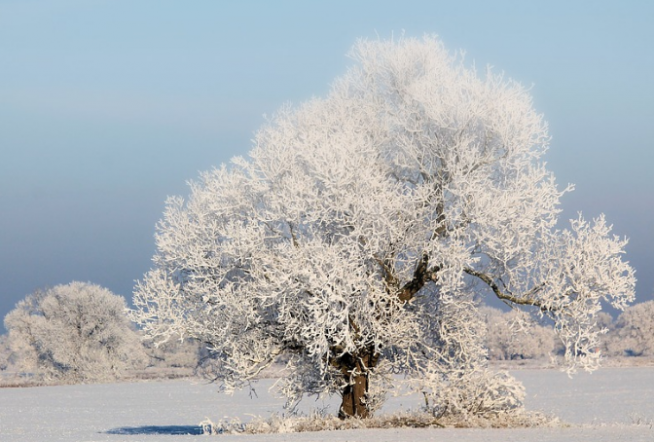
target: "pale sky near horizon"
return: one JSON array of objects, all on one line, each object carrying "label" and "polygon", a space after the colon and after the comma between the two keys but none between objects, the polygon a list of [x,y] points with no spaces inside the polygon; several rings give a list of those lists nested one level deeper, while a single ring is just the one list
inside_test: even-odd
[{"label": "pale sky near horizon", "polygon": [[546,160],[562,188],[572,181],[577,190],[563,198],[563,218],[572,218],[581,210],[588,219],[605,212],[617,235],[630,237],[626,257],[638,271],[637,301],[653,299],[654,277],[649,267],[654,261],[654,81],[654,2],[644,1],[381,1],[204,1],[0,0],[0,318],[26,295],[39,288],[77,280],[94,282],[130,299],[133,283],[149,269],[154,247],[154,226],[162,213],[166,196],[188,195],[187,181],[237,155],[247,155],[253,134],[268,115],[287,102],[298,103],[326,93],[332,80],[351,64],[345,54],[358,38],[386,38],[403,33],[413,38],[436,33],[451,51],[465,50],[467,60],[480,68],[490,65],[531,88],[535,106],[549,122],[552,141]]}]

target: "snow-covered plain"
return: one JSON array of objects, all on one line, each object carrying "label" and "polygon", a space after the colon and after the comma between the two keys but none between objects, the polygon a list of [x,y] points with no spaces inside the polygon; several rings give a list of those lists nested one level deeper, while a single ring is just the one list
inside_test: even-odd
[{"label": "snow-covered plain", "polygon": [[[527,408],[556,414],[566,424],[556,428],[511,429],[412,429],[356,430],[292,434],[202,436],[199,423],[206,418],[216,422],[225,417],[237,417],[246,422],[252,414],[264,416],[280,412],[283,400],[274,398],[266,391],[273,381],[264,380],[254,385],[256,395],[244,391],[228,396],[216,393],[216,386],[198,381],[185,380],[152,382],[0,389],[0,442],[47,442],[52,441],[75,442],[107,441],[122,442],[162,442],[207,440],[226,441],[375,441],[455,441],[459,442],[504,441],[645,441],[654,442],[654,367],[635,368],[604,368],[592,374],[578,374],[572,380],[557,370],[520,370],[512,373],[527,386]],[[391,398],[384,410],[390,411],[419,405],[419,397]],[[304,411],[317,407],[328,407],[332,413],[338,405],[336,400],[326,402],[307,399],[302,405]]]}]

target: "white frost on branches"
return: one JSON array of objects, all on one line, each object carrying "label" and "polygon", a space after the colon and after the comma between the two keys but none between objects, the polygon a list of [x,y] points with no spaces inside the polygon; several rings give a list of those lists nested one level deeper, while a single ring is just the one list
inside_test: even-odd
[{"label": "white frost on branches", "polygon": [[339,392],[365,374],[370,410],[381,400],[392,373],[407,373],[432,401],[435,410],[447,406],[475,411],[471,391],[487,385],[487,395],[503,395],[506,408],[514,407],[521,389],[485,370],[484,325],[477,303],[482,294],[554,319],[558,335],[565,343],[568,368],[595,369],[598,361],[591,349],[598,344],[594,319],[604,301],[622,309],[634,296],[634,271],[621,259],[626,241],[612,236],[603,216],[589,223],[580,216],[568,230],[557,230],[560,197],[572,187],[560,191],[542,159],[549,140],[545,121],[533,108],[530,96],[520,85],[488,71],[483,78],[447,52],[436,38],[359,42],[351,52],[356,65],[335,82],[327,98],[313,100],[294,109],[285,107],[258,133],[248,159],[235,158],[230,165],[202,174],[200,182],[192,183],[190,199],[171,198],[157,228],[155,266],[134,289],[135,316],[150,336],[163,341],[176,334],[206,342],[220,359],[215,374],[229,387],[241,386],[282,355],[286,355],[286,376],[280,387],[292,404],[303,395]]},{"label": "white frost on branches", "polygon": [[541,325],[531,316],[523,310],[515,309],[505,313],[498,309],[487,307],[481,309],[487,326],[486,341],[486,346],[488,350],[488,356],[490,360],[535,359],[550,358],[555,349],[555,333],[552,327]]},{"label": "white frost on branches", "polygon": [[9,332],[9,342],[13,351],[20,355],[18,359],[22,370],[34,370],[48,379],[69,382],[104,381],[118,378],[124,369],[137,367],[143,364],[145,357],[139,336],[132,328],[127,316],[125,300],[107,289],[91,283],[73,282],[65,285],[59,285],[43,291],[39,290],[20,301],[5,319],[5,325]]},{"label": "white frost on branches", "polygon": [[654,301],[648,301],[632,305],[620,314],[612,328],[604,339],[608,354],[615,356],[622,356],[626,355],[635,356],[654,356]]}]

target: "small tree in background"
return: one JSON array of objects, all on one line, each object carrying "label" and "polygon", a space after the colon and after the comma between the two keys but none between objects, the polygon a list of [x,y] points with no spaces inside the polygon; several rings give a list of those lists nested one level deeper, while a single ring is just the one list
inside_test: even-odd
[{"label": "small tree in background", "polygon": [[9,346],[8,335],[4,334],[0,336],[0,370],[5,370],[9,367],[10,363],[11,355],[11,350]]},{"label": "small tree in background", "polygon": [[537,359],[550,356],[555,347],[555,333],[553,328],[540,325],[530,316],[520,310],[512,310],[505,313],[498,309],[487,307],[479,310],[485,317],[487,327],[486,342],[489,358],[497,360],[532,359]]},{"label": "small tree in background", "polygon": [[197,341],[189,339],[181,339],[177,336],[173,336],[168,341],[156,343],[151,340],[145,340],[143,344],[147,355],[150,359],[149,366],[160,368],[182,368],[197,369],[203,357],[203,345]]},{"label": "small tree in background", "polygon": [[69,382],[101,381],[114,379],[120,376],[122,370],[141,365],[144,361],[143,349],[139,338],[127,317],[125,300],[106,289],[90,283],[73,282],[66,285],[59,285],[47,290],[38,290],[21,301],[16,306],[5,318],[5,325],[9,332],[9,340],[12,350],[19,355],[18,362],[22,370],[35,370],[47,379]]},{"label": "small tree in background", "polygon": [[615,322],[613,327],[606,336],[606,348],[609,355],[620,356],[654,356],[654,301],[648,301],[632,305],[619,315]]},{"label": "small tree in background", "polygon": [[305,394],[341,394],[340,416],[368,417],[381,403],[397,372],[406,374],[414,390],[423,392],[432,413],[494,414],[520,407],[523,389],[510,377],[489,372],[484,342],[485,324],[477,304],[480,296],[494,296],[515,307],[550,317],[564,346],[568,369],[596,369],[598,332],[593,323],[603,300],[620,309],[633,299],[635,282],[632,268],[622,258],[626,241],[613,236],[603,216],[591,222],[578,217],[567,230],[558,230],[559,199],[568,189],[560,190],[542,158],[549,142],[546,124],[532,106],[530,95],[519,85],[489,72],[482,80],[433,38],[418,40],[359,42],[351,53],[357,64],[335,83],[326,99],[315,99],[295,109],[285,108],[257,134],[249,159],[235,158],[231,165],[202,175],[200,182],[192,184],[189,201],[171,197],[158,228],[154,267],[134,289],[135,318],[151,338],[164,341],[173,335],[189,336],[213,346],[217,359],[215,375],[228,389],[245,385],[280,356],[286,357],[285,377],[279,385],[290,407]]}]

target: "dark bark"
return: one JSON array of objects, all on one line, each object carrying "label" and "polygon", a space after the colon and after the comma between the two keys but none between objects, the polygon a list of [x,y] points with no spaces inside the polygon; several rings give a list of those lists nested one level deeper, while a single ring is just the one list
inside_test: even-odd
[{"label": "dark bark", "polygon": [[471,268],[465,268],[464,271],[469,275],[477,277],[490,287],[499,300],[516,305],[528,305],[537,307],[544,311],[552,311],[551,307],[545,308],[542,302],[537,297],[538,293],[545,287],[544,283],[537,285],[520,297],[517,297],[510,293],[503,292],[494,280],[489,276],[481,272],[476,271]]},{"label": "dark bark", "polygon": [[358,374],[353,377],[353,383],[346,386],[343,391],[342,396],[342,402],[339,411],[339,418],[343,419],[353,417],[362,418],[366,418],[370,416],[370,411],[365,401],[368,393],[368,374]]},{"label": "dark bark", "polygon": [[414,271],[413,279],[402,286],[398,293],[399,300],[403,302],[408,302],[412,300],[415,294],[421,290],[426,285],[428,281],[435,281],[438,273],[442,267],[438,266],[428,267],[429,263],[429,257],[425,252]]},{"label": "dark bark", "polygon": [[370,372],[376,364],[379,356],[371,349],[362,352],[358,355],[345,354],[337,359],[337,363],[344,377],[348,383],[344,388],[342,392],[342,402],[338,414],[339,418],[344,419],[354,417],[364,419],[372,415],[368,401],[369,385],[369,378]]},{"label": "dark bark", "polygon": [[[369,396],[370,371],[376,366],[379,355],[371,345],[354,354],[346,353],[340,353],[338,348],[332,348],[332,364],[339,369],[347,383],[342,392],[342,401],[338,416],[342,419],[353,417],[360,418],[367,418],[371,416],[371,410],[368,402]],[[414,271],[413,278],[402,286],[398,288],[398,282],[389,264],[381,259],[376,260],[382,268],[388,291],[396,290],[397,297],[403,303],[407,303],[430,281],[436,281],[437,275],[441,268],[439,265],[429,267],[429,255],[423,254]],[[350,326],[357,336],[359,332],[356,322],[350,317]]]}]

